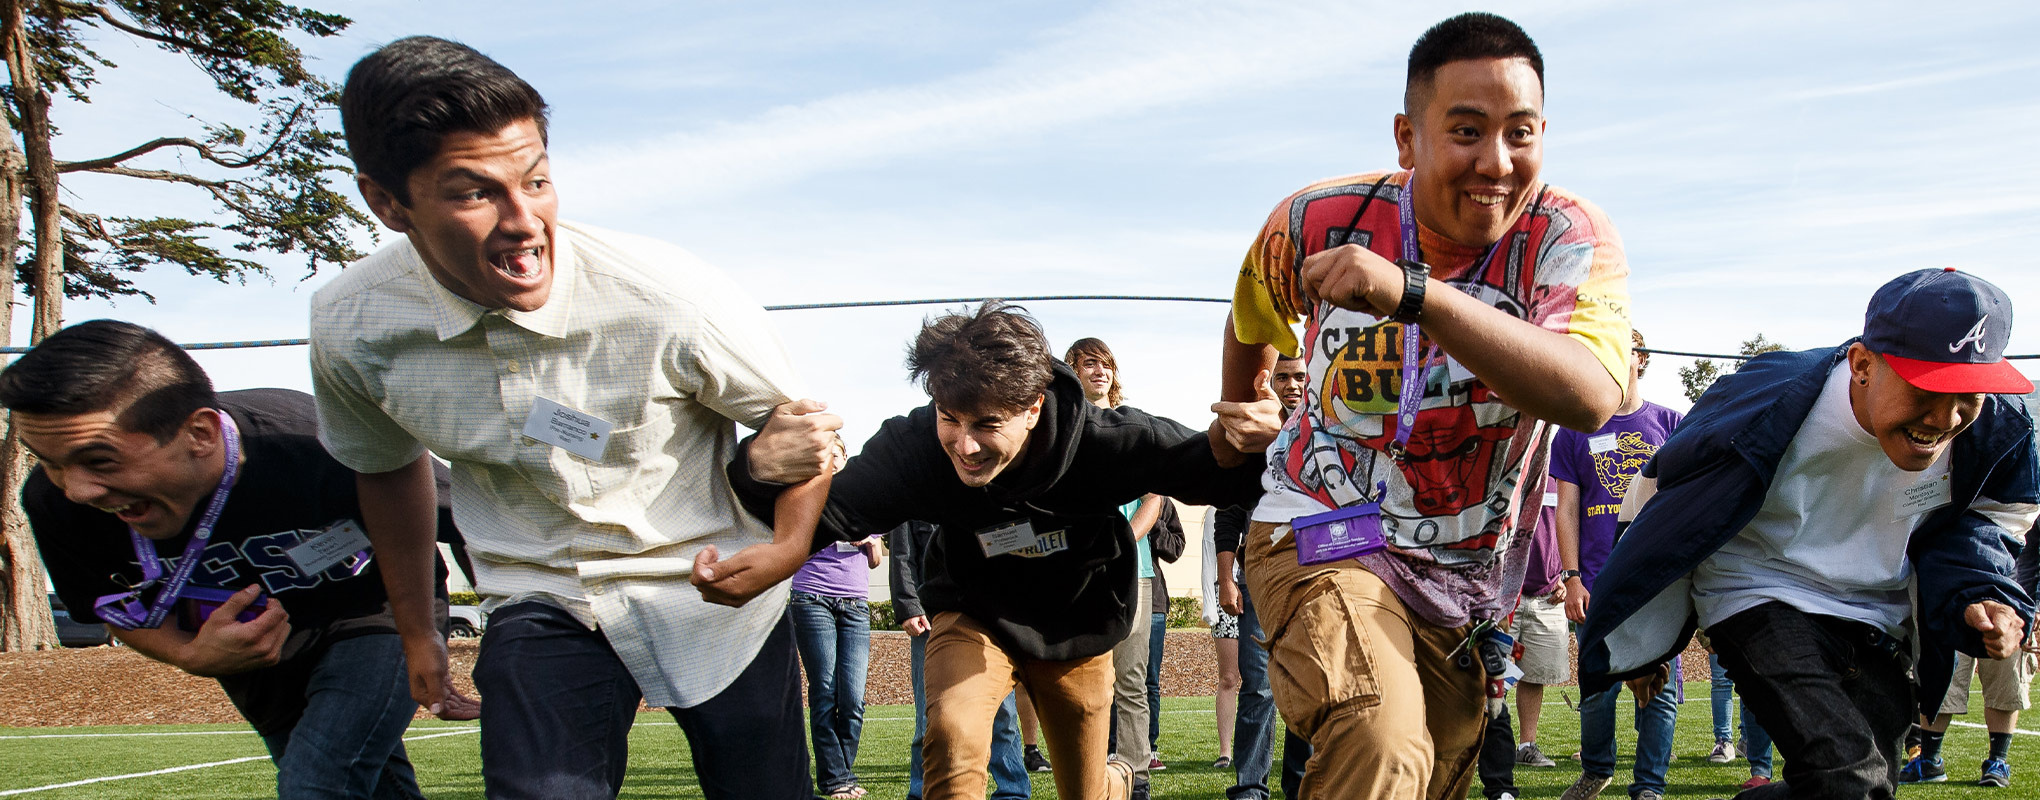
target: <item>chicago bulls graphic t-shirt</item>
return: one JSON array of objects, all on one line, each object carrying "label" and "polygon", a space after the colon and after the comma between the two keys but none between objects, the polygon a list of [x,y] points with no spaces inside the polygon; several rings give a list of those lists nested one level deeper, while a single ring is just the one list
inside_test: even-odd
[{"label": "chicago bulls graphic t-shirt", "polygon": [[1554,440],[1550,469],[1552,478],[1579,486],[1579,568],[1583,582],[1591,592],[1596,578],[1614,544],[1618,514],[1630,483],[1681,421],[1683,414],[1647,401],[1634,413],[1616,416],[1591,435],[1567,429],[1560,430]]},{"label": "chicago bulls graphic t-shirt", "polygon": [[[1241,342],[1269,344],[1306,362],[1310,380],[1300,413],[1292,414],[1267,454],[1266,493],[1252,519],[1276,524],[1339,507],[1379,501],[1388,550],[1359,559],[1430,624],[1453,628],[1473,618],[1494,618],[1519,590],[1534,513],[1518,514],[1523,486],[1541,486],[1550,428],[1507,405],[1485,383],[1422,336],[1417,373],[1425,389],[1404,460],[1390,457],[1401,378],[1401,325],[1389,319],[1309,301],[1301,289],[1300,264],[1312,253],[1351,243],[1394,261],[1402,254],[1398,209],[1409,172],[1383,172],[1333,179],[1304,188],[1275,207],[1243,262],[1232,307],[1235,330]],[[1463,246],[1419,225],[1421,252],[1434,278],[1530,324],[1571,337],[1586,346],[1616,381],[1626,381],[1630,341],[1625,260],[1618,234],[1599,209],[1561,189],[1532,186],[1532,203],[1496,244],[1492,260],[1488,248]],[[1534,510],[1541,498],[1532,493],[1526,507]]]}]

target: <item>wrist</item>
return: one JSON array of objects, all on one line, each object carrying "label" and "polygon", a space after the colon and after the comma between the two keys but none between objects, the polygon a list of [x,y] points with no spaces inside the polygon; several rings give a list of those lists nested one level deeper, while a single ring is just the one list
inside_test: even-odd
[{"label": "wrist", "polygon": [[1395,304],[1390,315],[1395,321],[1407,324],[1419,322],[1424,303],[1431,268],[1424,262],[1400,259],[1394,263],[1401,269],[1403,280],[1399,291],[1395,293]]},{"label": "wrist", "polygon": [[1561,577],[1564,582],[1568,584],[1575,582],[1583,582],[1582,573],[1576,569],[1566,569],[1561,572]]}]

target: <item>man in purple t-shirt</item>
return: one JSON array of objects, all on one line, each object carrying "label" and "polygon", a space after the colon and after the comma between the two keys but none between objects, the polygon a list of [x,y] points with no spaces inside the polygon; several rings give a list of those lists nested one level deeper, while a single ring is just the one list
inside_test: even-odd
[{"label": "man in purple t-shirt", "polygon": [[[1642,334],[1631,330],[1635,348],[1630,355],[1631,390],[1616,415],[1592,435],[1562,429],[1554,439],[1550,473],[1558,498],[1554,522],[1565,584],[1566,614],[1574,623],[1584,620],[1595,580],[1614,545],[1618,514],[1628,487],[1681,420],[1681,413],[1643,400],[1638,386],[1648,361]],[[1673,673],[1655,696],[1641,698],[1635,718],[1638,746],[1629,793],[1634,800],[1661,800],[1665,787],[1680,691],[1679,676]],[[1584,699],[1580,705],[1582,777],[1562,795],[1562,800],[1593,800],[1612,780],[1615,758],[1614,725],[1618,686]]]}]

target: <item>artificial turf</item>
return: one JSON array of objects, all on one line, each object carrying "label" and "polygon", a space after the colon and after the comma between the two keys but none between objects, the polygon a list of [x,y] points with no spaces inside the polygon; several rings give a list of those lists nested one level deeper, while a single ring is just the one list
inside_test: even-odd
[{"label": "artificial turf", "polygon": [[[111,728],[0,729],[0,797],[183,800],[274,797],[274,774],[258,738],[234,726],[127,726]],[[1152,797],[1179,800],[1220,798],[1233,780],[1232,772],[1211,767],[1217,755],[1212,698],[1164,698],[1161,749],[1170,768],[1153,774]],[[1984,730],[1959,725],[1951,729],[1944,751],[1951,779],[1947,784],[1901,787],[1901,796],[1916,798],[2040,798],[2040,735],[2017,734],[2012,753],[2013,787],[1991,790],[1971,785],[1987,746]],[[1728,796],[1749,776],[1746,761],[1715,766],[1704,759],[1712,744],[1707,683],[1688,684],[1688,701],[1681,707],[1667,797],[1681,800]],[[482,798],[478,746],[471,724],[434,722],[414,723],[407,748],[425,794],[432,798]],[[629,775],[622,798],[689,798],[702,796],[694,784],[684,737],[665,713],[646,713],[633,731]],[[911,706],[875,706],[868,709],[857,771],[874,799],[904,798],[912,717]],[[1578,717],[1567,709],[1556,686],[1548,692],[1539,738],[1541,748],[1561,761],[1555,768],[1517,770],[1524,798],[1556,798],[1579,774],[1578,764],[1562,758],[1577,748]],[[1631,704],[1625,699],[1619,712],[1617,780],[1603,796],[1615,800],[1624,797],[1635,734],[1629,730]],[[37,791],[53,784],[238,759],[253,758],[240,763]],[[1055,797],[1049,774],[1034,775],[1034,797]],[[1960,721],[1980,722],[1980,700],[1971,704],[1977,711]]]}]

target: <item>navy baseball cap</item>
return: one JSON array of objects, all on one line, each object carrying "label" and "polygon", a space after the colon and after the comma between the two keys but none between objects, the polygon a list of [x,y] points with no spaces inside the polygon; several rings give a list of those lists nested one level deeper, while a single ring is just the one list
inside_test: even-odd
[{"label": "navy baseball cap", "polygon": [[1871,351],[1880,354],[1903,379],[1921,390],[1940,393],[2031,393],[2035,386],[2004,358],[2013,322],[2012,302],[2001,289],[1977,277],[1949,268],[1917,270],[1888,282],[1873,295],[1866,314],[1863,343]]}]

